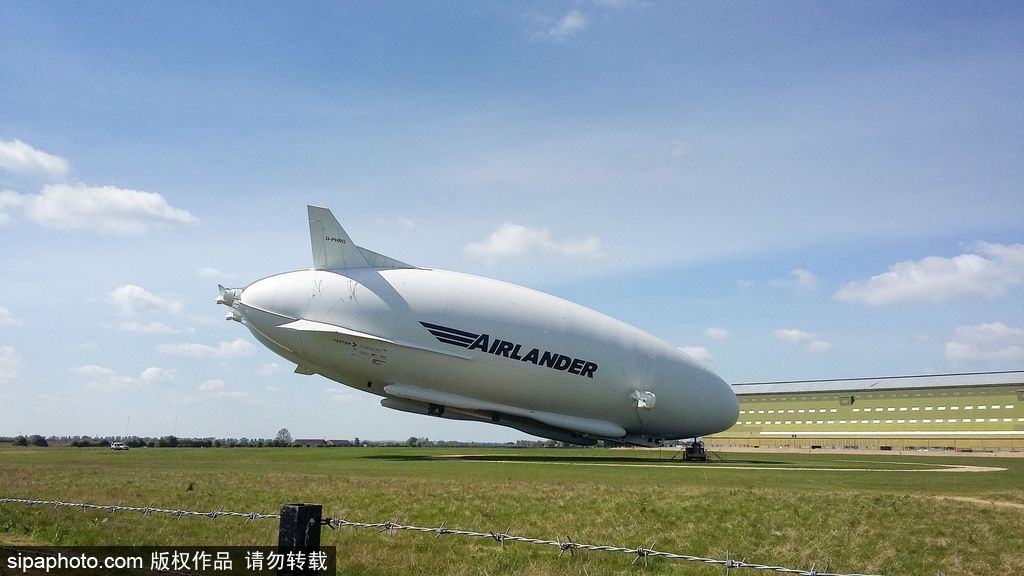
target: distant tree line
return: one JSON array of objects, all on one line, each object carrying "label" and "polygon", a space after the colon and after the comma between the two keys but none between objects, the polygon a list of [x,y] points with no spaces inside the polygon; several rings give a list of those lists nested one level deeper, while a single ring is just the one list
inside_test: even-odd
[{"label": "distant tree line", "polygon": [[551,440],[521,440],[513,442],[433,441],[425,437],[411,437],[406,440],[361,440],[358,436],[352,441],[334,441],[330,443],[311,444],[307,441],[292,438],[286,429],[282,429],[274,439],[259,438],[182,438],[172,435],[158,437],[137,437],[111,436],[103,437],[81,436],[53,436],[45,437],[38,435],[7,437],[0,437],[0,445],[11,444],[18,446],[37,446],[42,447],[53,445],[93,448],[108,448],[112,442],[122,442],[132,448],[154,448],[161,447],[184,448],[237,448],[292,447],[314,446],[319,447],[411,447],[490,448],[496,447],[515,448],[551,448],[578,447]]},{"label": "distant tree line", "polygon": [[108,447],[114,442],[122,442],[131,448],[158,447],[203,448],[238,447],[287,447],[296,445],[289,442],[275,439],[269,439],[227,438],[223,439],[213,438],[182,438],[172,435],[164,436],[159,438],[151,437],[123,437],[119,436],[103,437],[79,436],[57,436],[43,437],[39,435],[24,436],[20,435],[15,437],[0,437],[0,444],[11,444],[17,446],[39,446],[60,445],[78,447]]},{"label": "distant tree line", "polygon": [[172,435],[156,438],[143,438],[135,437],[124,439],[111,440],[104,438],[83,438],[76,440],[72,440],[69,444],[76,447],[108,447],[112,441],[122,441],[131,448],[147,447],[152,448],[158,447],[165,448],[210,448],[233,447],[288,447],[294,444],[274,439],[227,438],[223,439],[215,438],[182,438]]},{"label": "distant tree line", "polygon": [[50,445],[47,439],[39,435],[32,435],[27,437],[22,435],[20,435],[10,439],[11,443],[17,446],[40,446],[44,447]]}]

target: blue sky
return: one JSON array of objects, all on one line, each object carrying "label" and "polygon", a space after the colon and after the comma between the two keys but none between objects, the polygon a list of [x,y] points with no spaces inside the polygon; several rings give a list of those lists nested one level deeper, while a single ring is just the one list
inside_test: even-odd
[{"label": "blue sky", "polygon": [[213,301],[218,283],[238,287],[271,273],[310,266],[305,204],[329,206],[359,244],[410,263],[496,277],[556,294],[632,323],[687,351],[732,382],[1024,369],[1024,35],[1024,10],[1012,2],[659,3],[609,0],[596,2],[382,3],[0,3],[0,434],[112,434],[270,437],[285,426],[297,437],[509,440],[524,437],[514,430],[412,416],[380,408],[375,398],[316,377],[294,376],[288,363],[263,349]]}]

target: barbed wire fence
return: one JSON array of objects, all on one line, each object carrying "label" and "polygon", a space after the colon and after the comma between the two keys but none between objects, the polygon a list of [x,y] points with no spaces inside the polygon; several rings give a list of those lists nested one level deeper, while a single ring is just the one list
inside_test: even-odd
[{"label": "barbed wire fence", "polygon": [[[633,563],[640,561],[647,562],[652,558],[678,560],[723,567],[727,576],[734,570],[747,570],[804,576],[879,576],[866,574],[829,572],[827,565],[824,570],[819,570],[814,566],[807,570],[755,563],[733,558],[727,553],[724,559],[711,558],[677,553],[655,549],[655,545],[631,547],[587,544],[567,538],[563,540],[553,540],[514,535],[510,533],[511,527],[502,532],[465,530],[446,527],[444,523],[436,527],[423,527],[403,524],[391,521],[379,522],[360,522],[343,518],[321,517],[318,524],[337,530],[344,528],[372,529],[392,535],[399,531],[405,531],[432,534],[436,537],[453,536],[494,540],[503,546],[507,542],[541,545],[559,549],[560,556],[567,551],[574,555],[576,550],[619,553],[634,556]],[[246,524],[260,520],[282,520],[282,514],[268,514],[261,511],[249,513],[223,510],[201,511],[147,507],[67,502],[58,500],[11,498],[0,498],[0,504],[20,504],[30,506],[51,506],[55,508],[67,507],[75,509],[104,511],[114,514],[120,512],[132,512],[147,515],[166,515],[178,518],[189,517],[203,517],[211,519],[234,517],[243,519]]]}]

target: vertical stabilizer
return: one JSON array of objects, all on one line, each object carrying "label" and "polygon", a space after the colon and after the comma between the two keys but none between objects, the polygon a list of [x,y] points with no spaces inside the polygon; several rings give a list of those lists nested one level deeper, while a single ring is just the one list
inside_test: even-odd
[{"label": "vertical stabilizer", "polygon": [[339,223],[330,210],[313,206],[307,206],[308,210],[310,232],[314,269],[321,270],[338,270],[371,267],[377,269],[414,268],[408,264],[363,248],[356,245]]},{"label": "vertical stabilizer", "polygon": [[354,244],[349,236],[341,226],[330,210],[313,206],[308,206],[309,222],[314,268],[318,270],[369,267],[370,265],[360,249]]}]

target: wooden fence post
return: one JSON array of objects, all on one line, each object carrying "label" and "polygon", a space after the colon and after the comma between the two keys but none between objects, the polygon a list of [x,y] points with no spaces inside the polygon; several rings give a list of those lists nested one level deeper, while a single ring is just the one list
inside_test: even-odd
[{"label": "wooden fence post", "polygon": [[[282,506],[280,516],[278,551],[284,553],[291,551],[307,553],[320,550],[320,541],[322,510],[322,504],[287,504]],[[286,576],[314,574],[323,574],[305,566],[302,570],[285,568],[277,572],[278,576]]]}]

